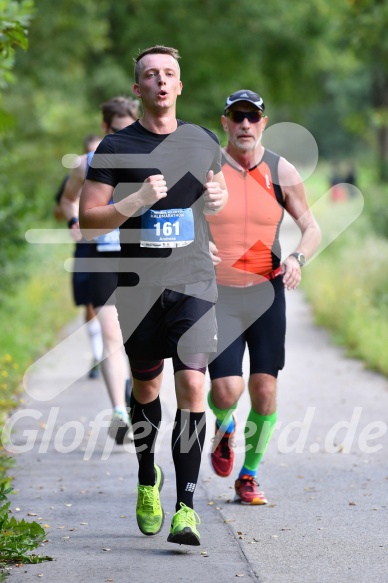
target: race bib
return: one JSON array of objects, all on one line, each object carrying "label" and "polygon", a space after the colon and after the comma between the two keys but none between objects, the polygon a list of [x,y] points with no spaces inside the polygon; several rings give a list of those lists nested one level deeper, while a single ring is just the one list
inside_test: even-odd
[{"label": "race bib", "polygon": [[115,229],[115,230],[106,234],[96,237],[97,247],[97,252],[109,252],[120,251],[120,233],[119,229]]},{"label": "race bib", "polygon": [[173,248],[186,246],[194,241],[194,222],[193,213],[191,208],[186,209],[148,210],[142,215],[141,236],[140,247],[163,248]]},{"label": "race bib", "polygon": [[[120,243],[120,231],[118,227],[116,229],[108,233],[99,236],[95,238],[97,245],[97,252],[116,252],[121,250]],[[113,199],[108,203],[113,205]],[[89,157],[88,153],[88,165],[90,163]]]}]

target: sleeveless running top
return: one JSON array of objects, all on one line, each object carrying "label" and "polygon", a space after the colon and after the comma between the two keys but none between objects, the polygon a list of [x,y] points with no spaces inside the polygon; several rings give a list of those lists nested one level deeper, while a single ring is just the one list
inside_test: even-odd
[{"label": "sleeveless running top", "polygon": [[265,149],[262,160],[254,168],[244,171],[224,159],[222,169],[226,182],[229,196],[227,204],[217,215],[206,215],[209,224],[212,237],[218,249],[218,254],[222,261],[216,268],[217,283],[221,285],[243,287],[257,284],[263,281],[263,277],[270,279],[276,275],[280,265],[281,255],[279,232],[284,213],[284,202],[278,178],[279,155]]}]

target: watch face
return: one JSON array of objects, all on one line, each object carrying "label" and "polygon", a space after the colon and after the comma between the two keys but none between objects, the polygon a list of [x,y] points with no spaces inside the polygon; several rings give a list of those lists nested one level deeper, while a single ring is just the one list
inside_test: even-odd
[{"label": "watch face", "polygon": [[291,256],[295,257],[297,260],[300,266],[301,267],[303,267],[305,265],[306,261],[306,259],[303,253],[294,252],[296,253],[292,253]]}]

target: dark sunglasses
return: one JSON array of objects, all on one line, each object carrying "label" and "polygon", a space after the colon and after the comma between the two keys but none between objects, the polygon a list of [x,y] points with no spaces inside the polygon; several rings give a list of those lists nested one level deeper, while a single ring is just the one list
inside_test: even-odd
[{"label": "dark sunglasses", "polygon": [[246,117],[250,123],[258,123],[262,119],[263,115],[259,110],[255,111],[247,112],[236,110],[232,110],[225,112],[225,115],[235,123],[242,123]]}]

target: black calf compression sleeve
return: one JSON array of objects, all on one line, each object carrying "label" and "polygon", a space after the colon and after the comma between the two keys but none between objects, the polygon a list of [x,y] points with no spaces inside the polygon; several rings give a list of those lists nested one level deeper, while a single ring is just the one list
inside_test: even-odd
[{"label": "black calf compression sleeve", "polygon": [[176,477],[177,498],[176,511],[180,510],[180,501],[193,509],[193,497],[198,477],[206,431],[206,417],[205,413],[192,413],[187,410],[178,410],[176,415],[174,428],[172,434],[172,454],[175,467]]},{"label": "black calf compression sleeve", "polygon": [[141,404],[137,402],[132,393],[130,402],[131,410],[131,418],[134,434],[134,442],[136,449],[137,458],[139,463],[139,473],[138,471],[139,484],[153,486],[155,483],[154,458],[154,448],[162,416],[161,407],[159,396],[152,402],[145,404]]}]

